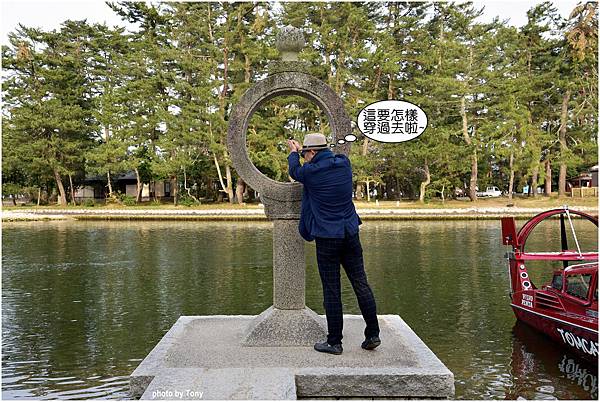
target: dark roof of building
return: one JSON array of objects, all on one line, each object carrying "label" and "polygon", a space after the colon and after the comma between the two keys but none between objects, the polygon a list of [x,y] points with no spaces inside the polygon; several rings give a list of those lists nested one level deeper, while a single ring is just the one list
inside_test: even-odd
[{"label": "dark roof of building", "polygon": [[[124,173],[112,174],[111,177],[113,181],[128,180],[137,180],[136,176],[134,171],[129,171]],[[86,175],[84,182],[96,182],[98,181],[103,182],[107,182],[107,175]]]}]

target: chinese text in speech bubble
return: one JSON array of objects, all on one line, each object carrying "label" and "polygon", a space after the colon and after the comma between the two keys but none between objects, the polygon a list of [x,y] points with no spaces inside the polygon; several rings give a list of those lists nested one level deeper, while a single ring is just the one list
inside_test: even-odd
[{"label": "chinese text in speech bubble", "polygon": [[418,106],[409,102],[396,100],[377,101],[367,106],[360,111],[357,118],[357,125],[360,131],[367,137],[375,141],[390,143],[394,143],[408,141],[417,137],[423,133],[427,126],[428,120],[424,111]]}]

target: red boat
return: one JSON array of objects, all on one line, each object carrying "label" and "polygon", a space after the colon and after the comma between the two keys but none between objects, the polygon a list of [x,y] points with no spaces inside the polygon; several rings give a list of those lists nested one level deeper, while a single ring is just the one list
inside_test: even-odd
[{"label": "red boat", "polygon": [[[567,347],[583,357],[598,364],[598,251],[581,252],[571,217],[575,215],[598,226],[598,218],[582,212],[571,210],[566,207],[544,212],[532,218],[517,232],[514,218],[502,218],[502,232],[503,244],[512,246],[512,250],[507,254],[509,262],[509,269],[511,306],[518,320],[522,321]],[[560,216],[561,252],[525,252],[526,241],[533,229],[541,222],[556,215]],[[527,265],[532,260],[562,261],[564,268],[555,272],[550,283],[539,288],[530,280]],[[565,221],[568,221],[577,249],[569,251]]]}]

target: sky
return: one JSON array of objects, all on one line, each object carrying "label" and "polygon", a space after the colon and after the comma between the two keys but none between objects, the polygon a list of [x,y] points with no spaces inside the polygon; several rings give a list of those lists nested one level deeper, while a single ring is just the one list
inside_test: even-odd
[{"label": "sky", "polygon": [[[31,27],[40,27],[46,30],[59,29],[60,23],[68,19],[76,20],[85,19],[91,23],[105,23],[111,26],[116,25],[129,27],[102,1],[94,0],[0,0],[1,30],[0,44],[8,44],[8,33],[15,30],[19,23]],[[495,16],[499,16],[502,20],[509,19],[509,25],[520,26],[526,24],[526,11],[543,0],[475,0],[474,5],[478,8],[485,7],[481,22],[491,21]],[[554,5],[564,17],[568,16],[577,3],[577,0],[553,0]]]}]

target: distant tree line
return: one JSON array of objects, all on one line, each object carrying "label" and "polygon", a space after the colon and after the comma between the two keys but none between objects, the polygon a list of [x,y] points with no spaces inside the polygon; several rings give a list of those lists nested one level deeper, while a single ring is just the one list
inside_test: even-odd
[{"label": "distant tree line", "polygon": [[[279,57],[273,43],[278,28],[289,25],[304,29],[307,45],[299,57],[311,64],[310,72],[330,85],[341,96],[352,119],[365,106],[378,100],[403,99],[418,105],[429,115],[428,129],[418,139],[400,144],[384,144],[360,137],[351,150],[357,198],[364,197],[375,186],[390,199],[451,197],[458,188],[475,201],[477,188],[495,185],[511,192],[528,184],[533,191],[543,184],[546,195],[555,190],[564,195],[567,178],[597,163],[598,95],[597,2],[580,3],[565,21],[549,1],[527,11],[528,24],[516,29],[497,19],[490,23],[479,22],[480,11],[470,3],[353,2],[267,3],[252,2],[162,3],[107,3],[120,17],[138,27],[136,32],[83,21],[65,21],[58,30],[46,31],[22,25],[9,35],[10,46],[2,46],[3,83],[2,158],[3,194],[29,193],[47,198],[54,194],[62,206],[74,200],[74,190],[91,175],[106,177],[108,196],[114,196],[113,182],[116,174],[135,172],[138,203],[141,198],[142,184],[160,180],[172,182],[174,203],[190,198],[242,202],[247,185],[234,173],[225,140],[230,109],[250,86],[265,77],[268,62]],[[292,96],[273,99],[258,110],[250,122],[247,141],[251,159],[262,172],[277,180],[287,181],[285,139],[318,130],[330,134],[325,115],[308,100]]]}]

